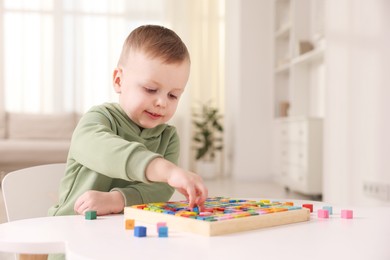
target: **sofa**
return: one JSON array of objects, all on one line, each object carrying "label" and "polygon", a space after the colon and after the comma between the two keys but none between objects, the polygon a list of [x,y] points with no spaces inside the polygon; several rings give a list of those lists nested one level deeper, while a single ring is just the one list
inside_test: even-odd
[{"label": "sofa", "polygon": [[80,117],[75,113],[47,114],[30,114],[2,112],[0,115],[0,181],[4,177],[6,173],[19,169],[44,164],[66,162],[67,155],[69,150],[71,137],[74,129]]}]

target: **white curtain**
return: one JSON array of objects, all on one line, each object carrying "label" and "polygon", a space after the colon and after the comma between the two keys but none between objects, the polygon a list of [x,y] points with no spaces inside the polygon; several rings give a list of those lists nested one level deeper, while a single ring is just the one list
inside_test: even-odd
[{"label": "white curtain", "polygon": [[40,113],[74,112],[83,113],[92,106],[105,102],[116,101],[117,97],[112,88],[111,77],[125,39],[130,31],[142,24],[158,24],[166,26],[176,31],[187,45],[191,55],[192,67],[189,83],[172,123],[178,127],[182,144],[181,165],[188,166],[191,160],[191,108],[195,102],[210,100],[223,110],[224,98],[224,0],[61,0],[0,0],[0,111]]},{"label": "white curtain", "polygon": [[53,0],[0,0],[0,21],[1,50],[0,63],[1,69],[0,94],[1,108],[7,111],[22,112],[49,113],[68,111],[84,112],[91,106],[107,101],[115,101],[116,97],[111,86],[111,73],[116,64],[123,41],[131,30],[142,24],[150,23],[163,25],[174,29],[188,45],[192,58],[192,73],[189,85],[191,99],[197,100],[212,99],[219,105],[223,104],[223,95],[221,91],[223,70],[221,57],[223,57],[223,0],[203,0],[184,1],[178,0]]},{"label": "white curtain", "polygon": [[224,68],[225,46],[225,0],[195,0],[191,1],[171,0],[169,4],[167,16],[168,20],[172,27],[183,39],[186,43],[189,49],[191,57],[191,73],[188,86],[180,104],[178,111],[172,121],[178,128],[181,139],[181,152],[180,163],[188,168],[195,169],[191,147],[192,126],[191,119],[191,111],[199,106],[199,103],[211,101],[213,105],[217,106],[223,114],[225,97],[224,94]]}]

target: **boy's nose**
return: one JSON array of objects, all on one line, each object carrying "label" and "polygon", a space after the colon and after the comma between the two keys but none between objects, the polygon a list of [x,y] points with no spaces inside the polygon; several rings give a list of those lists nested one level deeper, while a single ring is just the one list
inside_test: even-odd
[{"label": "boy's nose", "polygon": [[156,100],[156,106],[165,107],[166,107],[167,102],[166,98],[162,97],[158,97]]}]

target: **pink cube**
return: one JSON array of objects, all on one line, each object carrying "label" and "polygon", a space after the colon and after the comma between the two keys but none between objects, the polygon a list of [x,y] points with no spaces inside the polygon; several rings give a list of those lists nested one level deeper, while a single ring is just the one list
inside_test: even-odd
[{"label": "pink cube", "polygon": [[329,211],[324,209],[319,209],[318,212],[318,218],[329,218]]},{"label": "pink cube", "polygon": [[166,222],[158,222],[156,226],[157,228],[157,233],[160,227],[164,227],[167,226]]},{"label": "pink cube", "polygon": [[353,217],[353,211],[351,210],[341,210],[341,218],[348,219],[352,219]]}]

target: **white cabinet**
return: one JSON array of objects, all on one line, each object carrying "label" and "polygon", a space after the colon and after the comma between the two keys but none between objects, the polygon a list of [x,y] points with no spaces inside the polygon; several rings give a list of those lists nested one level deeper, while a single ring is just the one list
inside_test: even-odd
[{"label": "white cabinet", "polygon": [[275,176],[287,188],[310,195],[321,195],[322,163],[322,120],[324,116],[325,107],[324,103],[325,97],[325,55],[326,45],[324,33],[324,0],[275,0],[274,13],[274,87],[273,96],[275,128],[274,137],[273,167]]},{"label": "white cabinet", "polygon": [[275,120],[275,146],[276,150],[274,154],[275,172],[277,179],[285,188],[305,194],[314,196],[321,195],[322,191],[322,130],[323,128],[322,119],[318,118],[311,118],[299,117],[293,118],[291,117],[287,119],[281,119]]}]

